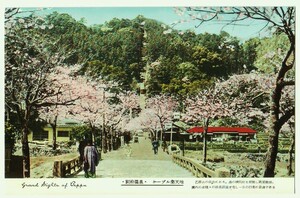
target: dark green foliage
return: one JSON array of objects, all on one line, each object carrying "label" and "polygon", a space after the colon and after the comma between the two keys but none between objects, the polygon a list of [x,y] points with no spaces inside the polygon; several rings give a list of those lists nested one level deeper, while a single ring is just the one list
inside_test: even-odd
[{"label": "dark green foliage", "polygon": [[[267,144],[260,144],[244,142],[228,143],[212,143],[212,142],[207,145],[207,146],[209,150],[214,150],[225,151],[233,153],[265,153],[267,150]],[[187,143],[186,141],[185,145],[185,149],[188,150],[202,150],[203,148],[203,143],[201,142],[197,142]],[[288,143],[286,146],[282,146],[279,148],[279,152],[282,153],[288,153]]]},{"label": "dark green foliage", "polygon": [[[17,114],[13,112],[6,112],[7,118],[6,116],[5,129],[5,140],[11,141],[8,139],[13,138],[15,139],[14,142],[9,142],[9,144],[12,143],[14,144],[16,140],[20,140],[22,135],[21,136],[22,123],[20,123],[18,116],[23,116],[24,112],[20,112],[20,115]],[[30,133],[32,131],[42,131],[46,124],[47,124],[45,121],[38,119],[38,112],[35,110],[31,113],[28,125]]]},{"label": "dark green foliage", "polygon": [[[53,28],[44,32],[52,37],[56,38],[56,48],[65,50],[69,56],[64,60],[68,63],[83,63],[84,65],[82,72],[95,78],[100,78],[109,81],[117,81],[123,90],[134,90],[138,91],[138,83],[145,81],[148,95],[154,95],[162,92],[179,97],[185,97],[193,94],[208,86],[213,84],[216,79],[225,78],[232,74],[246,72],[252,70],[256,55],[255,48],[259,42],[255,39],[249,40],[244,45],[236,38],[223,31],[219,35],[206,33],[197,35],[193,32],[189,31],[181,32],[172,29],[167,25],[151,19],[148,19],[140,15],[133,19],[121,19],[115,18],[102,24],[87,27],[82,20],[77,21],[67,14],[61,14],[54,12],[46,17],[47,24],[53,24]],[[148,78],[141,77],[141,72],[148,72]],[[150,65],[154,62],[160,62],[156,67]],[[247,69],[243,68],[246,64]]]},{"label": "dark green foliage", "polygon": [[71,138],[72,140],[75,139],[79,141],[83,140],[92,139],[90,129],[91,128],[85,125],[81,126],[78,126],[73,128],[71,132]]},{"label": "dark green foliage", "polygon": [[257,57],[257,48],[261,43],[261,41],[257,38],[251,38],[245,42],[243,46],[244,58],[244,63],[247,69],[247,71],[256,70],[254,63],[256,61]]},{"label": "dark green foliage", "polygon": [[5,146],[11,148],[14,153],[14,148],[16,140],[18,137],[20,133],[20,131],[18,129],[8,122],[5,122]]}]

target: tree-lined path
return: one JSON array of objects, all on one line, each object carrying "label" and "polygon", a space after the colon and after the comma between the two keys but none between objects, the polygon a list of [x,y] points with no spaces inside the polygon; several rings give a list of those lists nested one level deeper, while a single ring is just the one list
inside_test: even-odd
[{"label": "tree-lined path", "polygon": [[[5,123],[5,136],[6,160],[11,161],[17,143],[21,143],[22,166],[23,178],[31,178],[31,160],[34,148],[29,144],[33,141],[46,141],[42,144],[46,149],[48,143],[52,143],[52,154],[65,154],[57,142],[65,142],[68,147],[78,141],[89,139],[102,144],[103,153],[111,149],[115,140],[136,131],[148,131],[152,138],[158,129],[162,134],[167,131],[167,125],[174,121],[174,114],[179,115],[179,121],[191,126],[204,125],[203,163],[206,163],[206,129],[210,126],[244,126],[249,127],[268,137],[262,145],[266,151],[264,177],[276,177],[276,160],[283,143],[279,137],[285,137],[290,148],[283,152],[289,152],[289,175],[293,173],[292,167],[295,151],[295,78],[296,42],[295,37],[296,11],[295,6],[271,7],[222,7],[191,7],[163,8],[165,15],[155,14],[163,19],[173,18],[172,11],[178,15],[178,21],[166,24],[161,20],[145,18],[144,14],[158,12],[157,8],[153,9],[134,9],[138,14],[134,16],[119,15],[119,9],[112,20],[89,23],[85,21],[86,13],[103,15],[103,20],[107,9],[97,8],[87,12],[82,9],[58,9],[50,14],[48,9],[22,8],[5,8],[4,32],[5,46]],[[145,139],[138,143],[132,143],[132,153],[128,155],[128,147],[102,155],[103,160],[97,169],[99,177],[181,177],[180,172],[185,170],[172,163],[170,157],[160,151],[158,155],[153,154],[150,142]],[[181,22],[196,27],[218,24],[222,25],[216,33],[196,32],[189,28],[186,30],[179,28]],[[224,31],[228,25],[236,32],[244,34],[247,25],[257,33],[243,39]],[[59,121],[64,119],[77,120],[67,127]],[[47,154],[41,152],[38,157],[46,160]],[[75,13],[82,18],[78,21],[71,15]],[[6,167],[6,175],[11,171],[10,166],[11,162]],[[50,170],[42,168],[44,172],[48,174]]]},{"label": "tree-lined path", "polygon": [[[151,143],[149,139],[140,138],[138,143],[130,143],[131,151],[131,156],[129,153],[130,148],[125,146],[120,149],[116,151],[109,152],[106,154],[102,154],[102,159],[99,164],[96,172],[97,178],[151,178],[190,178],[194,177],[192,173],[176,164],[172,162],[171,156],[159,149],[158,154],[154,156]],[[84,178],[84,173],[82,170],[76,177],[80,178]]]}]

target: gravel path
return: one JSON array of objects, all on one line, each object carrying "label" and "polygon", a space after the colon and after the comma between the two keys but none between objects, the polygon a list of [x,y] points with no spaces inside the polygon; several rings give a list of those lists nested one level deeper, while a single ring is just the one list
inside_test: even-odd
[{"label": "gravel path", "polygon": [[[171,156],[165,153],[159,148],[158,154],[156,156],[153,152],[151,143],[149,139],[140,138],[138,143],[132,143],[128,146],[124,146],[116,151],[109,152],[105,154],[102,154],[102,159],[98,165],[96,175],[101,178],[166,178],[190,178],[195,177],[189,171],[172,162]],[[75,177],[83,178],[85,173],[81,172]]]}]

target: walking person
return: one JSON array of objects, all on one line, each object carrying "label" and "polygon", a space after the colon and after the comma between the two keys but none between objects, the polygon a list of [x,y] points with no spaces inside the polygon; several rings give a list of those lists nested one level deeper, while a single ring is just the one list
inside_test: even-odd
[{"label": "walking person", "polygon": [[157,154],[158,153],[158,149],[159,143],[157,139],[155,139],[152,141],[153,151],[154,149],[154,154]]},{"label": "walking person", "polygon": [[96,176],[96,166],[98,165],[99,159],[98,152],[94,145],[93,146],[92,141],[88,141],[87,144],[87,145],[84,149],[84,167],[85,177],[88,178],[90,177],[95,178]]},{"label": "walking person", "polygon": [[162,148],[163,152],[166,152],[167,148],[167,144],[165,140],[162,142]]},{"label": "walking person", "polygon": [[86,142],[87,141],[83,140],[79,142],[78,150],[80,155],[80,162],[83,163],[84,161],[84,150],[86,146]]}]

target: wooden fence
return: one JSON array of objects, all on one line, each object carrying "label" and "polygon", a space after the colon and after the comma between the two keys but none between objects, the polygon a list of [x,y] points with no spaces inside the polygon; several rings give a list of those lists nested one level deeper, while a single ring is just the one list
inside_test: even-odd
[{"label": "wooden fence", "polygon": [[82,170],[82,163],[80,162],[80,158],[79,156],[71,160],[65,162],[63,161],[56,161],[54,162],[53,171],[53,176],[56,177],[61,177],[61,178],[76,174]]},{"label": "wooden fence", "polygon": [[224,168],[220,168],[215,171],[212,170],[206,167],[199,163],[199,161],[178,155],[174,154],[173,157],[173,162],[176,163],[192,172],[195,176],[200,178],[207,177],[230,177],[230,172],[228,169]]}]

